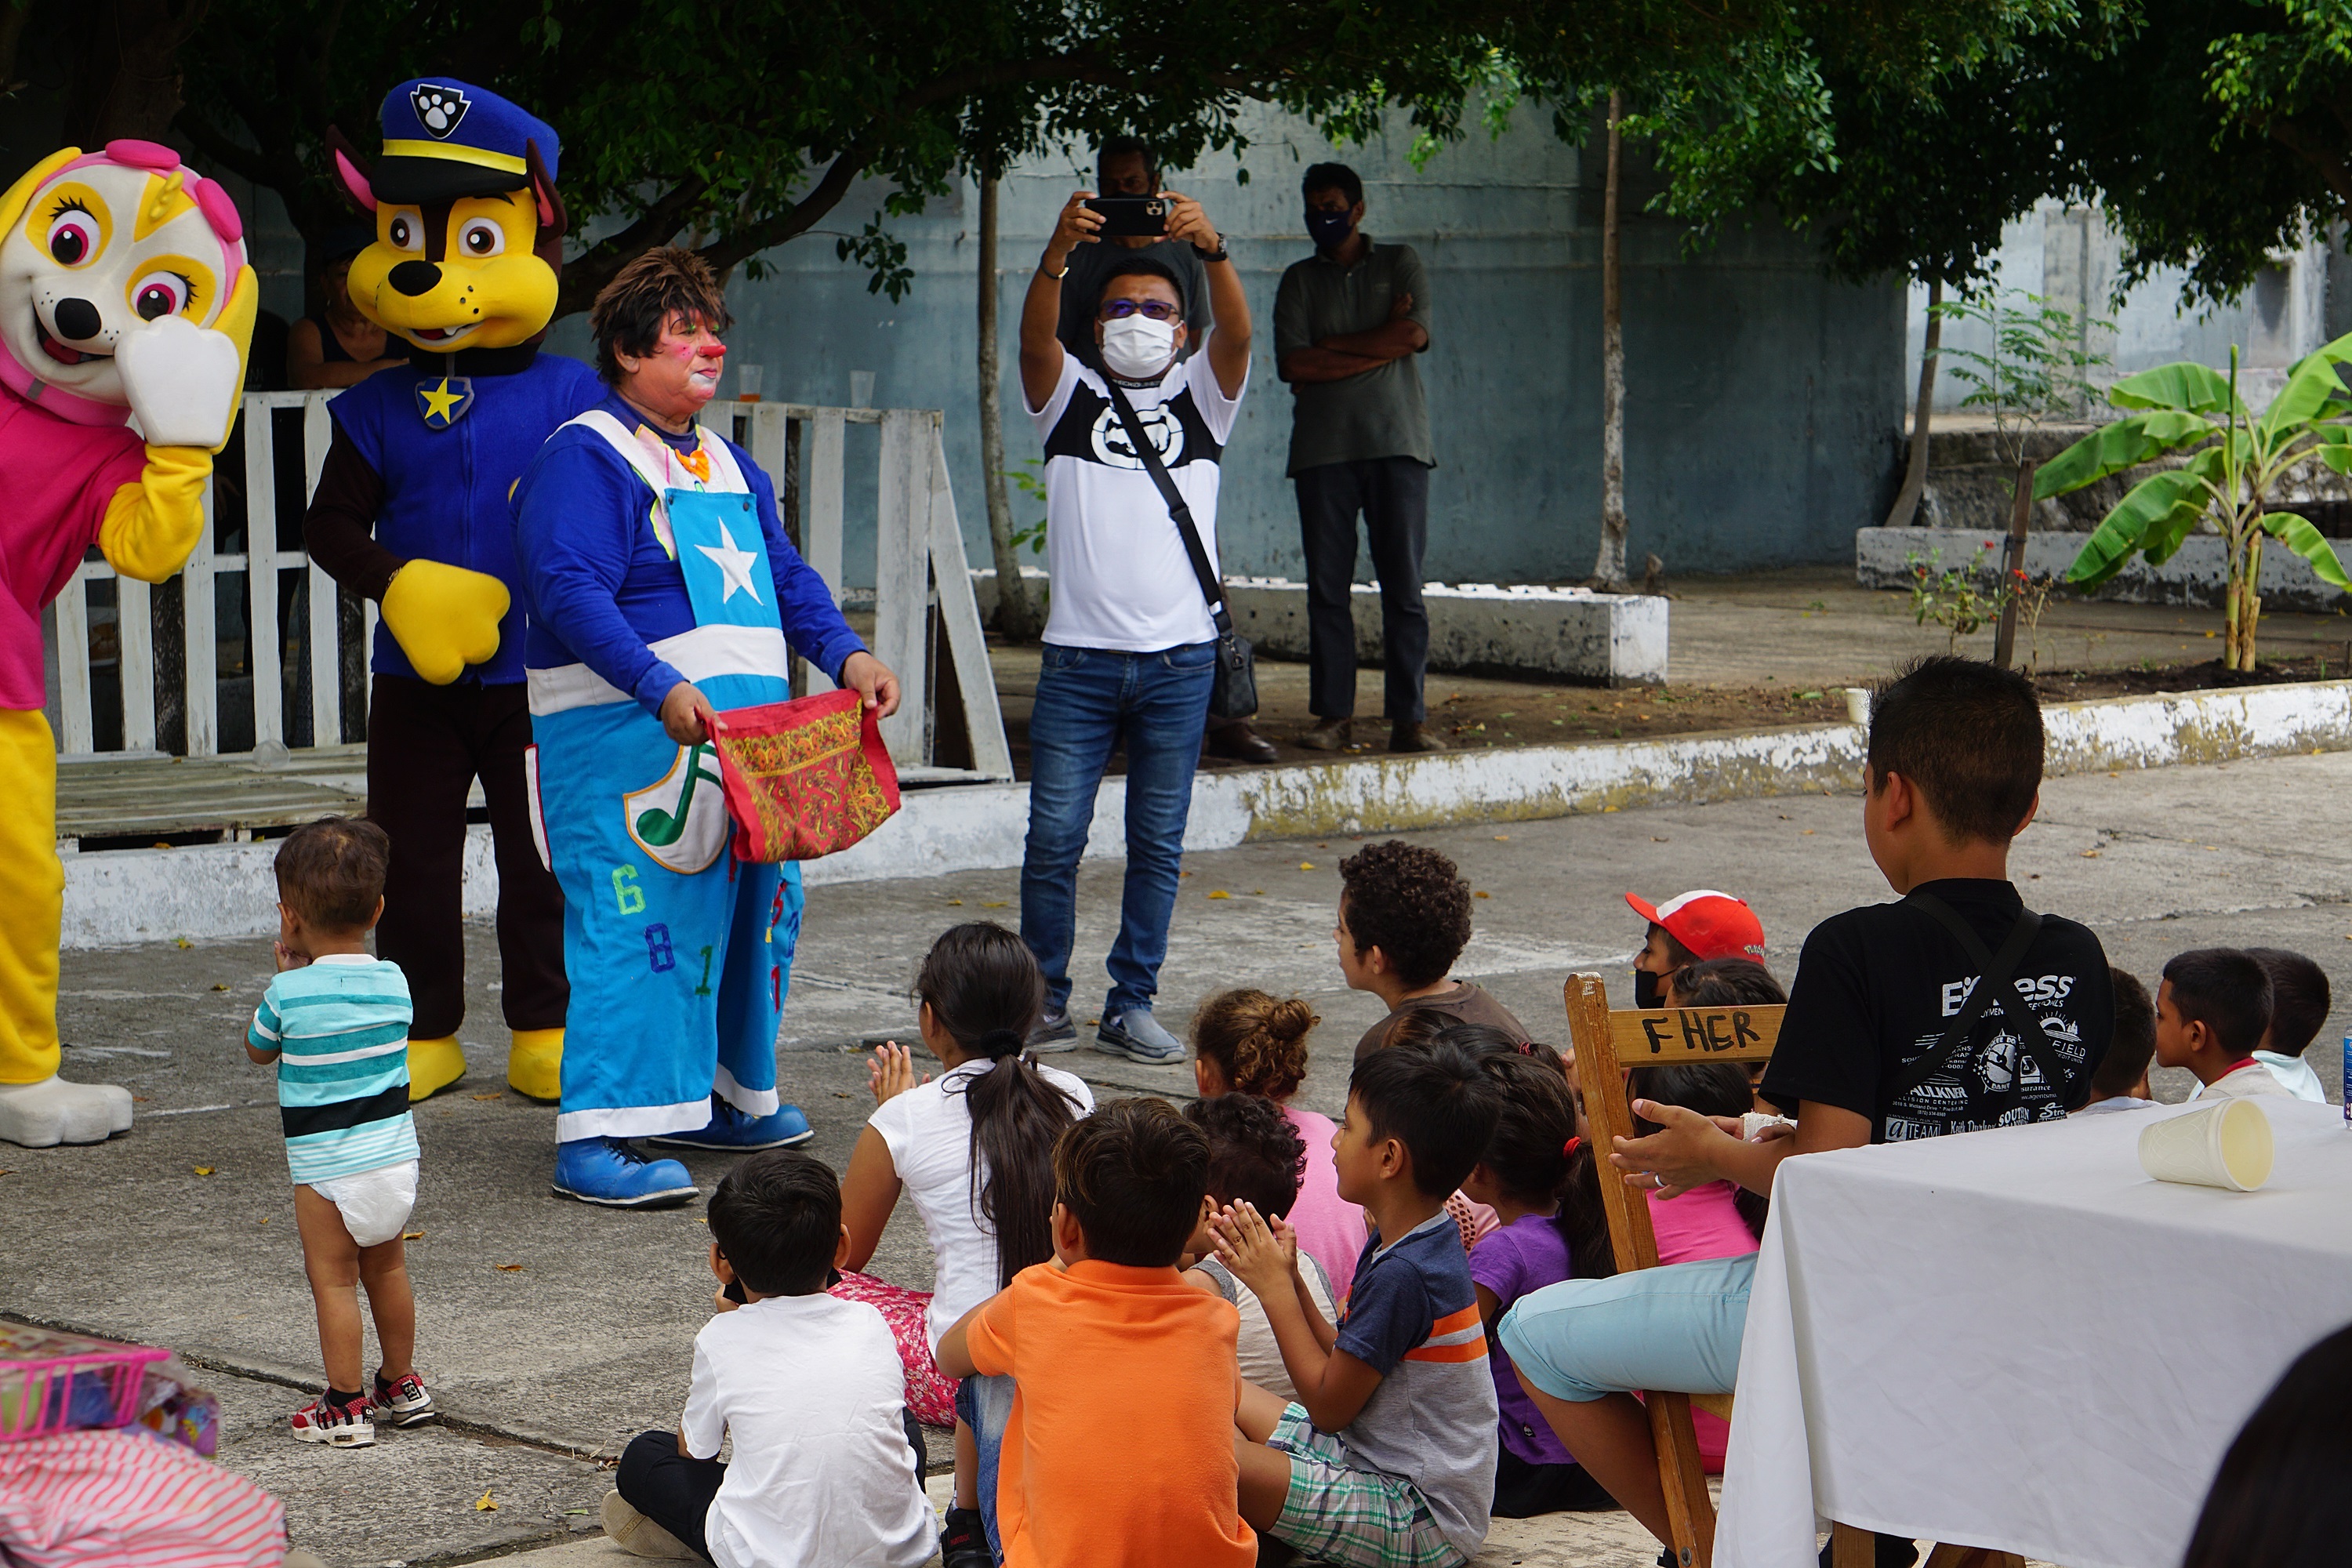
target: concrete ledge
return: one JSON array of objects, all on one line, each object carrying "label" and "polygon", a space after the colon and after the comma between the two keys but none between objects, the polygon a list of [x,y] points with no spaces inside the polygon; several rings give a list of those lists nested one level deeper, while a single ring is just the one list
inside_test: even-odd
[{"label": "concrete ledge", "polygon": [[[1856,531],[1856,579],[1863,587],[1907,590],[1916,579],[1911,556],[1938,554],[1940,568],[1967,567],[1989,584],[2000,573],[2001,534],[1969,530],[1864,528]],[[2228,567],[2221,537],[2200,533],[2188,538],[2171,559],[2156,568],[2137,555],[2090,597],[2118,602],[2220,607]],[[2346,604],[2346,595],[2322,581],[2305,560],[2273,542],[2264,550],[2260,586],[2264,608],[2328,612]],[[2031,574],[2063,579],[2088,536],[2083,533],[2039,532],[2029,535],[2024,569]],[[2352,541],[2338,541],[2339,552],[2352,551]]]},{"label": "concrete ledge", "polygon": [[[1425,584],[1423,595],[1430,619],[1429,668],[1455,673],[1543,676],[1571,683],[1616,687],[1662,683],[1667,678],[1669,601],[1661,596],[1598,594],[1587,589],[1521,585]],[[1234,578],[1227,583],[1228,601],[1238,631],[1268,657],[1304,661],[1309,653],[1305,584],[1280,578]],[[1357,584],[1350,599],[1359,664],[1378,667],[1383,657],[1379,589]],[[973,571],[975,593],[983,618],[992,614],[995,596],[993,569]],[[1050,583],[1044,574],[1024,567],[1023,576],[1034,593]]]},{"label": "concrete ledge", "polygon": [[[1195,781],[1185,847],[1207,851],[1262,839],[1422,829],[1615,809],[1860,788],[1864,743],[1861,694],[1854,694],[1854,722],[1619,742],[1557,745],[1203,773]],[[2050,773],[2151,767],[2352,748],[2352,680],[2333,680],[2049,705],[2045,710]],[[275,932],[271,843],[66,854],[64,946],[87,948],[168,940],[256,937]],[[803,867],[809,886],[1018,867],[1026,829],[1028,786],[1015,784],[908,791],[900,814],[853,850]],[[1125,780],[1113,778],[1101,787],[1086,853],[1089,859],[1124,858]],[[475,827],[467,841],[464,907],[469,918],[489,916],[498,887],[487,827]]]}]

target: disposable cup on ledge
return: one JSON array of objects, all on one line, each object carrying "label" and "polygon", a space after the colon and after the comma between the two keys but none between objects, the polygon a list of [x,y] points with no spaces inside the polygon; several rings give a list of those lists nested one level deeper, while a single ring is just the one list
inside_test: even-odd
[{"label": "disposable cup on ledge", "polygon": [[2212,1186],[2243,1192],[2257,1190],[2267,1182],[2273,1164],[2274,1146],[2270,1122],[2254,1100],[2229,1097],[2208,1108],[2165,1119],[2144,1129],[2138,1140],[2138,1157],[2145,1172],[2156,1180]]}]

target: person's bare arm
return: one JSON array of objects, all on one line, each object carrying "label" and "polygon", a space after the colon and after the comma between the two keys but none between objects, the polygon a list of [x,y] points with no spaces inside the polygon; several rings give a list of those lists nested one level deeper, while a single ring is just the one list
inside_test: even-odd
[{"label": "person's bare arm", "polygon": [[403,357],[391,355],[369,361],[326,362],[322,334],[317,323],[307,317],[296,321],[289,331],[286,370],[289,384],[299,390],[338,389],[353,385],[377,372],[405,362]]},{"label": "person's bare arm", "polygon": [[1321,384],[1344,380],[1380,367],[1388,358],[1376,358],[1336,351],[1320,343],[1290,351],[1279,356],[1276,366],[1278,378],[1292,385]]},{"label": "person's bare arm", "polygon": [[968,1341],[969,1327],[995,1297],[992,1297],[969,1310],[943,1333],[935,1353],[935,1366],[946,1377],[955,1378],[978,1375],[979,1372],[971,1356]]},{"label": "person's bare arm", "polygon": [[1768,1196],[1779,1163],[1790,1155],[1865,1145],[1870,1142],[1871,1120],[1855,1112],[1819,1102],[1801,1101],[1794,1134],[1750,1143],[1737,1135],[1738,1119],[1714,1119],[1685,1108],[1637,1100],[1633,1106],[1635,1114],[1660,1126],[1659,1132],[1641,1139],[1616,1139],[1610,1161],[1633,1187],[1654,1188],[1670,1199],[1712,1180],[1726,1180]]},{"label": "person's bare arm", "polygon": [[1427,331],[1411,317],[1414,296],[1400,291],[1392,300],[1389,320],[1378,327],[1366,331],[1337,334],[1318,341],[1317,348],[1384,363],[1419,353],[1428,342]]},{"label": "person's bare arm", "polygon": [[1337,1348],[1319,1315],[1298,1286],[1296,1266],[1253,1205],[1239,1204],[1213,1222],[1220,1237],[1219,1259],[1259,1298],[1301,1405],[1319,1429],[1337,1432],[1353,1421],[1381,1383],[1383,1374],[1350,1353]]},{"label": "person's bare arm", "polygon": [[1094,193],[1084,190],[1075,193],[1064,208],[1043,252],[1038,269],[1033,273],[1024,304],[1020,330],[1020,365],[1024,396],[1031,410],[1044,408],[1059,381],[1066,353],[1057,336],[1062,300],[1061,272],[1066,269],[1070,254],[1078,244],[1097,244],[1101,217],[1083,205]]},{"label": "person's bare arm", "polygon": [[[1229,258],[1204,263],[1213,320],[1206,352],[1220,389],[1228,400],[1239,396],[1246,382],[1253,326],[1246,297],[1237,271]],[[1224,242],[1198,202],[1173,191],[1163,193],[1172,204],[1167,224],[1168,237],[1192,244],[1200,251],[1214,253],[1224,249]]]},{"label": "person's bare arm", "polygon": [[870,1261],[901,1192],[902,1182],[883,1136],[870,1123],[861,1131],[841,1186],[842,1222],[849,1233],[849,1254],[843,1267],[852,1270],[861,1270]]}]

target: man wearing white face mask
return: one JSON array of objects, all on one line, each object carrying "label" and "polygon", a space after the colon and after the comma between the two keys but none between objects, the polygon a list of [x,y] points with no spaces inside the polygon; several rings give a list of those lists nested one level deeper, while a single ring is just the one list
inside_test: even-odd
[{"label": "man wearing white face mask", "polygon": [[1023,870],[1021,932],[1047,981],[1046,1013],[1031,1040],[1034,1050],[1073,1049],[1077,1039],[1069,1007],[1076,872],[1107,762],[1116,745],[1127,754],[1126,868],[1120,931],[1108,959],[1111,984],[1100,1016],[1096,1048],[1145,1062],[1176,1063],[1185,1051],[1151,1014],[1176,892],[1185,826],[1213,677],[1216,630],[1184,540],[1118,405],[1122,397],[1191,514],[1213,573],[1220,459],[1248,382],[1250,310],[1222,239],[1197,202],[1171,191],[1167,235],[1190,243],[1204,264],[1215,326],[1189,357],[1181,288],[1164,263],[1139,256],[1106,277],[1093,328],[1101,370],[1069,353],[1056,337],[1063,279],[1075,247],[1096,243],[1101,221],[1080,191],[1063,210],[1031,281],[1022,317],[1020,364],[1025,405],[1045,444],[1051,605],[1031,722],[1031,809]]}]

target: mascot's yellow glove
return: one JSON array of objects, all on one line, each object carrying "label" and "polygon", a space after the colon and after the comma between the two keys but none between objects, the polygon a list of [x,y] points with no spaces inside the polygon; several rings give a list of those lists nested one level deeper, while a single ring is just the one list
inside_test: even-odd
[{"label": "mascot's yellow glove", "polygon": [[412,560],[399,569],[382,599],[383,620],[423,680],[443,686],[455,681],[467,665],[488,661],[499,646],[499,624],[511,603],[508,589],[497,577],[434,561]]},{"label": "mascot's yellow glove", "polygon": [[151,584],[161,584],[181,569],[197,543],[205,522],[201,496],[212,470],[212,453],[199,447],[149,446],[141,479],[118,489],[110,501],[100,530],[99,543],[105,559],[125,576]]}]

